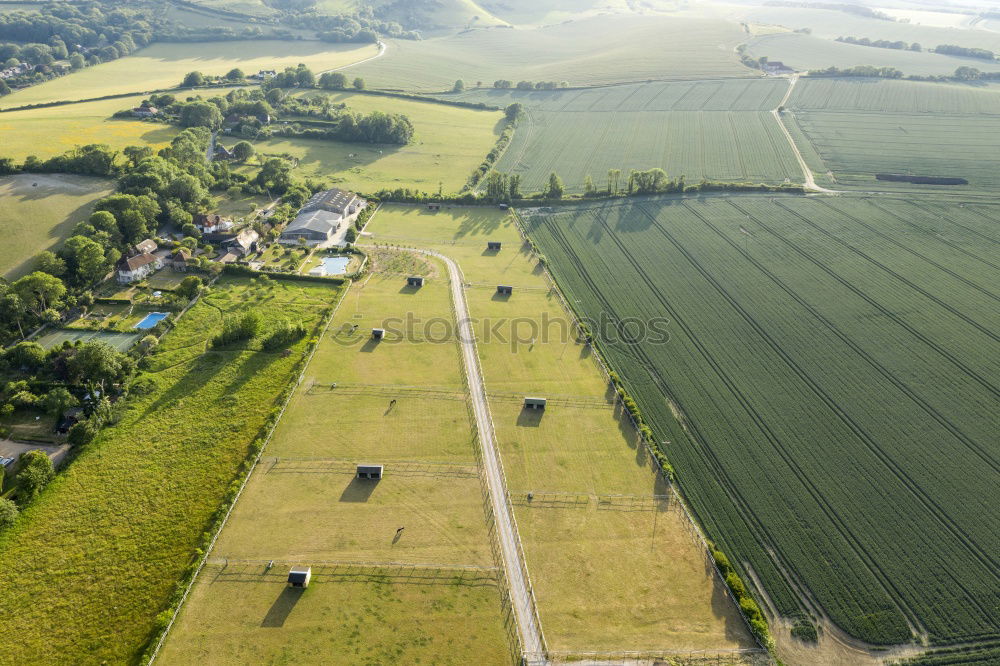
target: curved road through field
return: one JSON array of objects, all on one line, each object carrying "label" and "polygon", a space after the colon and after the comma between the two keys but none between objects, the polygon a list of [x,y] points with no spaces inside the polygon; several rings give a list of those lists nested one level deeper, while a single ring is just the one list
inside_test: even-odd
[{"label": "curved road through field", "polygon": [[838,194],[839,191],[825,188],[817,185],[815,181],[813,173],[807,164],[788,130],[785,126],[781,119],[779,110],[785,106],[793,91],[798,79],[798,75],[793,75],[789,77],[789,86],[784,96],[777,107],[771,111],[772,114],[778,124],[797,160],[803,173],[804,183],[804,188],[828,194]]},{"label": "curved road through field", "polygon": [[511,511],[494,432],[476,348],[476,341],[465,297],[462,274],[456,262],[450,258],[435,251],[419,249],[415,251],[443,260],[448,270],[458,334],[483,455],[483,463],[490,493],[490,498],[503,557],[503,562],[526,664],[545,664],[544,645],[540,628],[536,619],[533,596],[526,575],[516,527]]}]

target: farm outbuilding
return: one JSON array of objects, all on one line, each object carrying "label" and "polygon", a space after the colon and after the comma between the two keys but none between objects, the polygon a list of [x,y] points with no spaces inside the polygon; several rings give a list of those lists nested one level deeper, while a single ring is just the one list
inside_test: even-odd
[{"label": "farm outbuilding", "polygon": [[311,577],[311,567],[306,566],[302,567],[292,567],[289,572],[287,580],[288,584],[293,587],[303,588],[308,587]]},{"label": "farm outbuilding", "polygon": [[503,243],[496,241],[487,241],[487,251],[500,251]]},{"label": "farm outbuilding", "polygon": [[381,328],[373,328],[372,331],[371,336],[373,340],[382,340],[385,334],[385,330]]},{"label": "farm outbuilding", "polygon": [[497,294],[504,295],[508,296],[512,294],[513,287],[505,285],[497,285]]},{"label": "farm outbuilding", "polygon": [[546,398],[536,397],[524,397],[524,408],[528,409],[545,410],[547,401]]},{"label": "farm outbuilding", "polygon": [[356,470],[357,479],[366,479],[377,480],[382,478],[383,474],[383,465],[365,464],[358,464]]},{"label": "farm outbuilding", "polygon": [[414,287],[419,287],[423,286],[424,282],[424,277],[407,277],[407,286]]}]

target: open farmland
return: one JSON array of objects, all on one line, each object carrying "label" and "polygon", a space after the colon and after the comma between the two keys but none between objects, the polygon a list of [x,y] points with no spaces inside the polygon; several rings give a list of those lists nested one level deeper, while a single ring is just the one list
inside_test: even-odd
[{"label": "open farmland", "polygon": [[[873,40],[904,41],[908,43],[918,42],[924,49],[931,49],[940,44],[951,44],[1000,51],[1000,34],[981,29],[970,30],[953,27],[917,24],[919,17],[909,22],[885,20],[822,7],[732,6],[732,16],[754,23],[780,25],[790,29],[809,28],[814,36],[832,40],[840,36],[868,37]],[[962,20],[963,14],[954,13],[939,13],[938,17],[950,17],[954,20]],[[879,11],[895,14],[893,10],[880,8]],[[877,51],[882,49],[862,47]],[[969,15],[964,15],[966,19],[973,18]]]},{"label": "open farmland", "polygon": [[999,621],[997,505],[992,499],[1000,477],[995,441],[1000,375],[998,324],[997,206],[924,200],[742,196],[647,200],[577,207],[527,216],[529,232],[547,256],[562,287],[583,314],[596,319],[603,313],[613,322],[664,316],[671,320],[669,342],[655,345],[602,338],[602,351],[622,376],[655,429],[701,522],[746,574],[762,582],[766,603],[786,617],[809,610],[870,644],[904,643],[920,632],[936,643],[996,640]]},{"label": "open farmland", "polygon": [[495,143],[503,121],[501,112],[468,109],[432,103],[369,95],[342,93],[329,96],[335,101],[344,103],[361,114],[377,110],[389,113],[403,113],[409,117],[415,128],[414,140],[406,146],[379,144],[336,142],[314,139],[278,137],[254,143],[259,154],[288,154],[298,160],[298,171],[304,176],[333,183],[339,187],[370,193],[385,189],[410,188],[436,194],[440,187],[446,193],[458,193]]},{"label": "open farmland", "polygon": [[188,72],[200,70],[203,74],[223,75],[233,68],[240,68],[248,75],[262,69],[281,69],[303,63],[316,72],[341,67],[375,55],[378,49],[372,44],[334,44],[311,41],[275,41],[261,40],[252,42],[236,41],[223,41],[212,43],[156,43],[126,57],[95,66],[18,91],[3,98],[2,107],[7,108],[49,102],[88,99],[110,95],[178,87]]},{"label": "open farmland", "polygon": [[111,118],[115,112],[138,105],[143,97],[130,97],[45,108],[0,113],[0,131],[4,138],[0,151],[0,156],[12,158],[19,162],[31,154],[44,160],[78,146],[93,144],[105,144],[117,149],[132,145],[148,145],[155,150],[167,144],[180,131],[175,126],[158,123]]},{"label": "open farmland", "polygon": [[626,182],[629,169],[663,168],[671,177],[684,176],[690,184],[706,179],[723,181],[778,183],[801,180],[801,172],[793,154],[769,110],[777,108],[787,88],[787,81],[774,79],[656,83],[582,90],[526,92],[516,91],[471,91],[462,98],[500,105],[518,101],[527,109],[506,152],[496,165],[498,171],[521,175],[523,192],[542,191],[552,170],[560,174],[569,192],[582,192],[588,174],[600,189],[605,186],[608,169],[622,169]]},{"label": "open farmland", "polygon": [[207,341],[220,330],[224,315],[254,309],[263,316],[265,333],[280,319],[291,318],[314,328],[340,295],[338,287],[277,281],[264,285],[224,277],[166,336],[127,402],[117,425],[102,432],[23,514],[17,524],[0,535],[0,580],[5,591],[0,603],[0,629],[20,639],[0,645],[0,661],[6,663],[137,662],[159,614],[194,556],[195,548],[285,387],[289,384],[303,357],[307,341],[294,344],[291,355],[261,352],[257,341],[220,350],[208,350]]},{"label": "open farmland", "polygon": [[876,181],[875,173],[893,173],[924,176],[965,178],[970,184],[958,188],[973,190],[995,190],[1000,184],[996,146],[1000,140],[999,92],[995,86],[980,89],[968,86],[896,81],[804,80],[799,81],[788,105],[791,113],[783,116],[785,124],[794,124],[808,144],[807,148],[822,160],[821,172],[832,171],[838,186],[877,187],[881,189],[941,189],[941,186]]},{"label": "open farmland", "polygon": [[[405,288],[405,275],[394,272],[398,253],[379,254],[371,277],[351,287],[319,345],[264,454],[212,552],[212,565],[203,571],[166,644],[161,661],[169,664],[204,659],[211,663],[245,663],[245,659],[324,663],[331,653],[365,655],[396,663],[468,663],[471,654],[482,664],[510,663],[503,603],[483,504],[484,498],[457,344],[453,338],[436,338],[423,322],[451,322],[450,294],[442,266],[418,258],[412,274],[425,275],[428,283],[419,289]],[[312,565],[315,578],[301,598],[284,588],[288,565]],[[356,479],[355,467],[358,462],[385,464],[385,477],[377,482]],[[384,326],[387,338],[378,343],[371,341],[371,328]],[[236,615],[227,608],[238,597],[248,602]],[[264,565],[273,559],[276,567],[268,572]],[[412,313],[412,328],[401,323]]]},{"label": "open farmland", "polygon": [[89,215],[96,200],[111,193],[112,188],[106,180],[60,174],[54,175],[26,174],[0,178],[0,229],[7,240],[0,248],[0,276],[15,279],[30,271],[32,258],[42,251],[53,249],[67,236],[75,225]]},{"label": "open farmland", "polygon": [[457,79],[463,79],[468,87],[478,80],[489,86],[497,79],[567,82],[575,86],[655,79],[685,79],[701,77],[744,77],[753,75],[752,71],[740,64],[733,50],[742,37],[736,25],[710,19],[644,16],[612,16],[578,20],[541,28],[476,30],[419,41],[395,40],[384,57],[349,69],[348,73],[363,76],[371,87],[433,92],[449,90]]},{"label": "open farmland", "polygon": [[751,41],[746,52],[756,58],[765,56],[773,61],[780,61],[796,70],[819,70],[834,66],[845,68],[864,65],[896,68],[906,75],[952,75],[958,67],[971,66],[986,72],[1000,71],[1000,62],[932,53],[879,48],[838,42],[810,35],[790,33],[780,33],[761,36]]},{"label": "open farmland", "polygon": [[[619,405],[588,348],[577,340],[567,315],[540,265],[523,241],[512,218],[497,210],[465,209],[431,212],[417,208],[384,206],[368,228],[376,242],[432,248],[458,261],[465,277],[470,312],[476,323],[478,346],[492,419],[548,649],[559,655],[622,651],[723,651],[754,647],[741,617],[706,560],[705,553]],[[542,415],[522,408],[524,395],[548,396],[549,406]],[[515,293],[509,298],[496,296],[495,284],[513,284]],[[502,241],[500,253],[484,252],[486,240]],[[652,583],[669,579],[669,587]]]}]

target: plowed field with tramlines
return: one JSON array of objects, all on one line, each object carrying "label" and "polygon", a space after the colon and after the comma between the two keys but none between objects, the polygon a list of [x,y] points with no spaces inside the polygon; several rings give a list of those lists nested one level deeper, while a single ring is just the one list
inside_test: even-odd
[{"label": "plowed field with tramlines", "polygon": [[763,588],[770,603],[784,616],[818,607],[843,629],[872,644],[902,643],[921,633],[937,644],[996,639],[1000,633],[1000,505],[996,501],[1000,470],[996,415],[1000,412],[1000,231],[1000,206],[865,197],[813,198],[742,196],[629,201],[526,214],[524,223],[580,314],[598,319],[602,311],[615,321],[669,317],[671,339],[662,345],[618,339],[597,330],[603,352],[628,385],[678,473],[679,482],[708,531]]},{"label": "plowed field with tramlines", "polygon": [[792,152],[769,110],[777,107],[787,89],[788,81],[770,79],[656,83],[577,90],[528,92],[522,91],[471,91],[463,99],[501,105],[519,101],[527,110],[510,145],[497,164],[498,171],[521,175],[523,192],[543,190],[551,171],[560,174],[569,192],[582,192],[588,174],[599,189],[605,187],[608,169],[622,169],[626,179],[629,169],[663,168],[671,177],[683,176],[691,184],[705,179],[732,182],[781,183],[788,179],[800,183],[802,175]]}]

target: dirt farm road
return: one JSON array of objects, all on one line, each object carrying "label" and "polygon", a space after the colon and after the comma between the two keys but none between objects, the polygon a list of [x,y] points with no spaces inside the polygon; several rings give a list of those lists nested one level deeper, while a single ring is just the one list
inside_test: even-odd
[{"label": "dirt farm road", "polygon": [[495,435],[479,364],[475,337],[465,297],[462,274],[455,261],[439,253],[426,250],[417,251],[441,259],[447,266],[464,365],[469,383],[469,388],[483,455],[483,464],[490,492],[490,498],[503,557],[504,566],[526,664],[547,664],[541,631],[536,618],[533,595],[526,575],[516,527],[507,498],[507,490],[495,440]]}]

